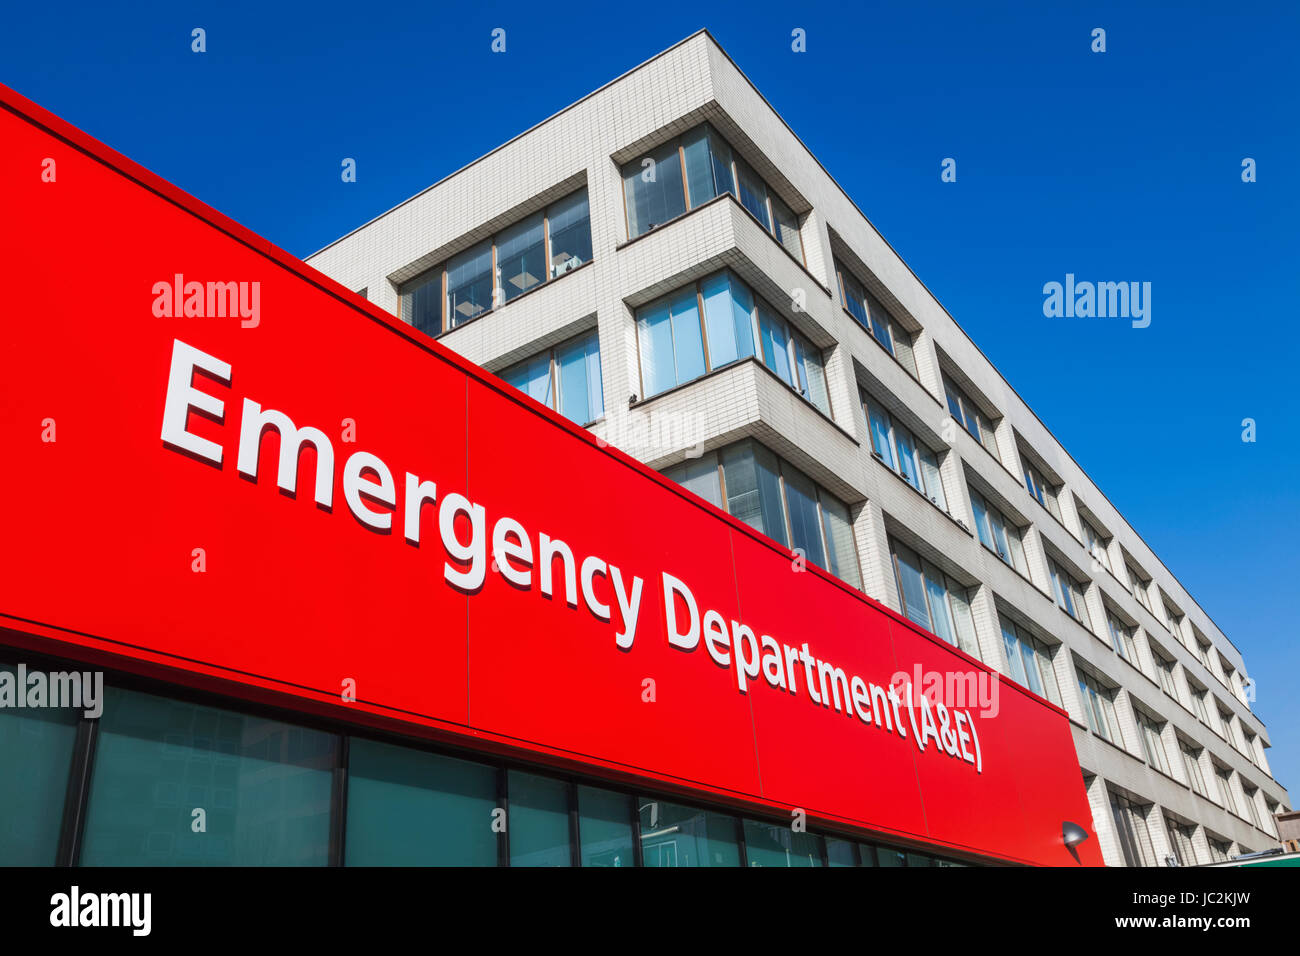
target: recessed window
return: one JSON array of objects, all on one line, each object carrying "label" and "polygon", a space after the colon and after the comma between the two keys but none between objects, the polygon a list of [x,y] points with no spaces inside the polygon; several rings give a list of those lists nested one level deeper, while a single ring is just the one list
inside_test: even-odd
[{"label": "recessed window", "polygon": [[493,307],[492,243],[488,240],[459,254],[448,261],[446,270],[448,327],[453,328],[484,313]]},{"label": "recessed window", "polygon": [[1200,749],[1189,743],[1180,739],[1179,744],[1185,771],[1192,790],[1203,797],[1209,797],[1200,763]]},{"label": "recessed window", "polygon": [[1245,816],[1255,827],[1260,828],[1260,821],[1257,809],[1256,800],[1257,788],[1252,788],[1248,787],[1243,784],[1243,791]]},{"label": "recessed window", "polygon": [[1113,646],[1119,656],[1135,667],[1140,667],[1137,655],[1133,629],[1123,623],[1107,608],[1106,617],[1108,632]]},{"label": "recessed window", "polygon": [[665,469],[662,474],[791,549],[799,549],[809,562],[825,569],[855,587],[861,588],[861,578],[848,507],[797,469],[754,441],[745,441]]},{"label": "recessed window", "polygon": [[554,409],[577,424],[584,425],[592,423],[604,414],[603,395],[598,334],[594,331],[518,363],[500,373],[502,379],[541,403]]},{"label": "recessed window", "polygon": [[547,212],[547,222],[549,234],[550,275],[553,279],[593,259],[588,195],[586,190],[581,190],[553,204]]},{"label": "recessed window", "polygon": [[1125,564],[1131,590],[1134,596],[1142,606],[1151,611],[1150,601],[1147,591],[1148,583],[1131,565]]},{"label": "recessed window", "polygon": [[1193,641],[1198,658],[1209,671],[1214,672],[1210,662],[1210,644],[1201,642],[1197,637],[1193,636]]},{"label": "recessed window", "polygon": [[1218,716],[1219,722],[1218,732],[1226,742],[1232,743],[1233,738],[1231,727],[1232,721],[1231,715],[1218,707],[1217,700],[1214,703],[1214,711]]},{"label": "recessed window", "polygon": [[1143,710],[1135,708],[1135,713],[1144,750],[1148,763],[1154,768],[1169,776],[1170,771],[1162,737],[1163,722],[1157,720]]},{"label": "recessed window", "polygon": [[1095,734],[1112,743],[1122,747],[1122,737],[1114,703],[1115,689],[1105,686],[1092,673],[1076,667],[1078,685],[1090,728]]},{"label": "recessed window", "polygon": [[1193,866],[1197,864],[1197,860],[1192,838],[1195,829],[1193,825],[1181,823],[1166,814],[1166,827],[1171,848],[1179,866]]},{"label": "recessed window", "polygon": [[1021,530],[979,493],[971,488],[970,494],[973,514],[978,535],[981,542],[1007,564],[1023,574],[1028,574],[1028,569],[1021,538]]},{"label": "recessed window", "polygon": [[804,253],[797,215],[790,208],[743,159],[739,158],[715,129],[705,124],[624,165],[622,170],[629,239],[635,238],[723,194],[731,194],[800,264],[804,263]]},{"label": "recessed window", "polygon": [[1026,461],[1024,465],[1024,474],[1026,486],[1033,497],[1054,517],[1059,521],[1061,518],[1056,487],[1049,483],[1038,468]]},{"label": "recessed window", "polygon": [[954,419],[984,446],[995,458],[999,456],[997,443],[993,425],[990,421],[968,395],[945,377],[944,384],[947,406]]},{"label": "recessed window", "polygon": [[1157,861],[1147,824],[1147,817],[1152,805],[1140,805],[1134,801],[1110,790],[1110,803],[1116,830],[1127,866],[1134,867],[1156,865]]},{"label": "recessed window", "polygon": [[1084,544],[1089,552],[1107,571],[1111,571],[1111,565],[1106,545],[1107,539],[1086,519],[1081,517],[1081,525],[1084,537]]},{"label": "recessed window", "polygon": [[903,328],[875,297],[871,295],[852,273],[837,261],[835,265],[842,298],[847,312],[915,377],[916,367],[911,334]]},{"label": "recessed window", "polygon": [[1054,598],[1057,604],[1071,616],[1091,630],[1090,619],[1084,598],[1083,586],[1054,560],[1049,558],[1048,565],[1052,583]]},{"label": "recessed window", "polygon": [[1176,701],[1180,700],[1177,690],[1177,686],[1174,674],[1176,665],[1175,661],[1153,646],[1151,646],[1153,660],[1156,666],[1159,682],[1165,693]]},{"label": "recessed window", "polygon": [[1197,686],[1189,679],[1189,687],[1193,703],[1193,709],[1202,723],[1207,726],[1211,726],[1208,714],[1207,704],[1208,690]]},{"label": "recessed window", "polygon": [[1234,814],[1240,815],[1232,788],[1231,780],[1232,770],[1215,765],[1215,772],[1221,801],[1226,810]]},{"label": "recessed window", "polygon": [[974,657],[979,658],[968,591],[910,548],[891,539],[890,544],[897,583],[905,615],[911,620]]},{"label": "recessed window", "polygon": [[942,510],[948,511],[936,454],[911,431],[899,423],[873,399],[862,392],[862,398],[870,427],[874,455]]},{"label": "recessed window", "polygon": [[399,287],[402,319],[427,334],[436,335],[455,328],[590,260],[592,248],[588,197],[585,187],[550,205],[546,209],[508,227]]},{"label": "recessed window", "polygon": [[1004,617],[1000,622],[1010,677],[1040,696],[1045,697],[1060,706],[1061,699],[1049,648],[1026,631]]},{"label": "recessed window", "polygon": [[831,413],[823,353],[733,274],[722,271],[637,309],[636,318],[644,398],[649,398],[739,360],[755,356],[782,381],[828,417]]},{"label": "recessed window", "polygon": [[1209,837],[1208,842],[1212,861],[1217,863],[1228,862],[1231,855],[1231,842],[1210,838]]},{"label": "recessed window", "polygon": [[544,222],[543,217],[540,213],[503,231],[496,239],[497,272],[503,300],[507,302],[544,281],[548,276]]}]

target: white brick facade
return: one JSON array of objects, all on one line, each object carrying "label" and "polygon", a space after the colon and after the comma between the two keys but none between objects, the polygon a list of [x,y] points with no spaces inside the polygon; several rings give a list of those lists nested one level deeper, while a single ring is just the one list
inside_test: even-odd
[{"label": "white brick facade", "polygon": [[[1171,852],[1164,816],[1195,824],[1196,863],[1209,863],[1209,839],[1241,852],[1274,846],[1270,804],[1288,810],[1289,796],[1267,769],[1268,732],[1223,666],[1247,674],[1242,655],[1177,581],[708,34],[701,31],[307,259],[311,265],[398,314],[398,284],[584,184],[590,200],[593,262],[441,336],[441,342],[494,372],[582,331],[598,329],[606,416],[592,430],[657,468],[670,466],[697,440],[710,449],[753,436],[849,505],[865,591],[896,610],[901,606],[887,536],[894,534],[972,590],[971,601],[980,654],[991,666],[1008,673],[999,622],[1004,613],[1055,650],[1053,664],[1093,806],[1093,827],[1108,864],[1125,863],[1107,795],[1113,789],[1144,805],[1157,863]],[[781,311],[825,356],[833,423],[754,361],[734,365],[645,401],[634,314],[636,307],[725,265]],[[707,119],[799,216],[806,270],[731,197],[718,198],[629,242],[620,166]],[[874,458],[859,388],[873,394],[938,454],[950,517]],[[914,379],[844,309],[833,260],[847,264],[913,335],[917,372]],[[969,488],[973,486],[1024,532],[1028,576],[1014,570],[975,538]],[[1119,747],[1091,732],[1075,674],[1080,663],[1117,689],[1114,702],[1124,741]],[[962,387],[996,423],[997,458],[948,417],[942,374]],[[1049,554],[1082,582],[1092,632],[1055,605],[1046,561]],[[1060,521],[1035,501],[1022,480],[1022,446],[1059,485]],[[1169,776],[1148,766],[1133,707],[1160,717]],[[1112,649],[1104,617],[1107,607],[1134,630],[1138,658],[1132,666]],[[1114,575],[1094,560],[1080,540],[1079,503],[1109,540],[1107,553]],[[637,440],[655,420],[688,421],[693,430],[671,447]],[[1209,799],[1190,790],[1178,737],[1194,743]],[[1151,612],[1139,603],[1125,581],[1124,557],[1151,579]],[[1175,661],[1176,701],[1162,690],[1149,640]],[[1230,770],[1239,816],[1221,808],[1214,763]],[[1162,594],[1185,615],[1183,636],[1174,636],[1164,619]],[[1208,726],[1196,716],[1187,679],[1207,689]],[[1231,716],[1232,743],[1221,739],[1214,702]],[[1252,788],[1259,827],[1246,820],[1246,787]],[[1197,657],[1197,633],[1211,645],[1209,669]],[[804,290],[805,311],[789,310],[793,290]]]}]

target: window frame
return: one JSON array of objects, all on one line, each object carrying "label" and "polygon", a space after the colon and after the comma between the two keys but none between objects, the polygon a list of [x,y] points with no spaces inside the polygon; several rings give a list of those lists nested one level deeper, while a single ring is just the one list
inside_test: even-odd
[{"label": "window frame", "polygon": [[[1090,730],[1097,736],[1123,749],[1124,745],[1124,738],[1114,701],[1120,688],[1112,688],[1105,685],[1092,673],[1076,663],[1076,673],[1083,703]],[[1112,724],[1115,730],[1113,735],[1109,732]]]},{"label": "window frame", "polygon": [[[802,232],[806,219],[774,191],[769,181],[757,171],[711,123],[703,122],[620,165],[619,172],[623,195],[627,242],[649,234],[727,194],[786,251],[801,267],[807,270],[807,251]],[[666,149],[673,146],[681,176],[685,206],[684,211],[635,234],[632,231],[626,184],[628,170],[635,166],[640,169],[640,162],[658,150]],[[713,196],[696,202],[691,195],[685,151],[686,140],[702,131],[708,145],[710,174],[713,179]],[[740,170],[742,166],[763,190],[762,207],[766,214],[766,223],[741,200]],[[798,255],[783,240],[771,200],[773,196],[794,219],[794,233],[799,243]],[[730,173],[730,187],[719,191],[715,173],[719,165],[725,165]],[[713,145],[716,139],[727,151],[725,164],[720,164]]]},{"label": "window frame", "polygon": [[605,418],[603,368],[603,357],[601,353],[598,328],[593,328],[564,340],[540,352],[535,353],[508,366],[500,371],[497,376],[522,392],[506,378],[507,374],[545,355],[549,360],[548,378],[550,398],[549,403],[542,403],[561,416],[568,418],[561,406],[563,385],[559,357],[561,351],[590,339],[595,341],[597,362],[596,363],[600,376],[599,388],[601,397],[600,410],[596,416],[584,422],[569,418],[570,420],[586,429]]},{"label": "window frame", "polygon": [[[878,460],[906,482],[916,491],[945,513],[951,514],[941,472],[940,455],[905,425],[901,424],[885,406],[860,387],[859,392],[860,403],[868,425],[868,433],[872,457]],[[916,470],[919,487],[908,479],[901,469],[901,456],[898,448],[897,431],[902,431],[911,442],[916,455],[913,460]],[[873,427],[873,406],[883,416],[892,462],[886,460],[876,447],[876,434]],[[929,487],[922,456],[922,448],[933,458],[939,485],[936,496]]]},{"label": "window frame", "polygon": [[1059,504],[1059,491],[1062,486],[1049,484],[1040,469],[1035,465],[1022,453],[1021,457],[1026,488],[1034,499],[1054,518],[1060,523],[1062,519]]},{"label": "window frame", "polygon": [[[976,526],[977,539],[1011,568],[1027,578],[1029,573],[1027,556],[1024,549],[1023,533],[1022,528],[1008,520],[1000,508],[990,502],[988,498],[968,483],[968,489],[971,496],[972,517]],[[975,507],[977,497],[984,511],[990,537],[995,544],[991,545],[984,540],[981,523]],[[997,548],[999,529],[1007,541],[1007,548],[1010,554],[1006,554]],[[1012,546],[1013,539],[1019,547]]]},{"label": "window frame", "polygon": [[[829,381],[826,377],[826,350],[819,347],[729,267],[711,273],[642,304],[633,310],[640,401],[647,401],[702,379],[709,375],[752,359],[777,378],[788,389],[829,420],[835,422]],[[652,307],[682,297],[688,290],[693,291],[701,345],[703,372],[690,378],[678,381],[676,371],[676,342],[674,338],[674,384],[650,394],[646,393],[645,370],[646,366],[642,332],[642,315]],[[751,297],[750,332],[753,349],[749,354],[741,355],[738,348],[737,357],[714,366],[711,353],[704,293],[704,284],[720,276],[725,277],[729,285],[739,285]],[[766,312],[785,334],[784,353],[794,384],[786,380],[779,371],[768,364],[764,355],[761,312]],[[809,354],[816,357],[826,395],[826,409],[821,408],[813,399],[813,391],[806,367]],[[735,298],[730,296],[734,317]]]},{"label": "window frame", "polygon": [[[398,284],[399,317],[403,322],[433,337],[441,336],[492,313],[498,309],[581,268],[595,259],[594,244],[590,258],[555,275],[552,260],[551,212],[557,207],[582,193],[588,193],[588,187],[584,185],[548,203],[543,207],[497,229],[485,238],[479,239],[433,266]],[[498,239],[507,232],[520,226],[539,215],[542,219],[542,246],[545,278],[507,298],[502,287],[498,257]],[[491,259],[490,272],[492,288],[488,307],[457,322],[452,321],[448,298],[448,266],[452,260],[486,244],[489,248]],[[414,324],[413,302],[409,299],[417,289],[434,282],[440,283],[439,327],[435,333],[427,331]],[[591,221],[590,194],[587,198],[587,227],[590,238]]]},{"label": "window frame", "polygon": [[1208,797],[1208,791],[1200,763],[1200,757],[1203,748],[1198,748],[1179,737],[1178,743],[1189,785],[1193,792],[1203,797]]},{"label": "window frame", "polygon": [[[995,421],[988,418],[977,403],[973,401],[965,391],[944,374],[942,380],[945,392],[945,404],[950,414],[954,415],[958,424],[997,460],[1001,462],[1000,447],[997,439]],[[975,430],[971,428],[971,415],[974,415]],[[987,433],[988,441],[984,437]]]},{"label": "window frame", "polygon": [[[787,490],[787,471],[794,472],[815,489],[814,502],[816,506],[819,537],[826,564],[809,561],[858,590],[864,587],[860,558],[856,540],[852,538],[852,508],[826,489],[818,482],[755,439],[743,439],[706,454],[713,456],[719,501],[710,503],[739,520],[744,521],[729,510],[724,452],[744,447],[761,448],[775,461],[778,497],[785,537],[784,542],[765,532],[761,532],[793,553],[795,549],[793,526]],[[827,515],[827,500],[842,508],[847,516],[847,525],[853,558],[852,577],[845,577],[829,567],[834,550]],[[680,480],[671,473],[676,469],[685,467],[690,462],[681,462],[664,468],[661,473],[680,484]]]}]

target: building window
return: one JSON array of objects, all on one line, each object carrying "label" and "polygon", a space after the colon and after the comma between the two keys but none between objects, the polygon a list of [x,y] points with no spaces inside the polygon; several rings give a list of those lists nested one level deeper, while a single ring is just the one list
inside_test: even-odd
[{"label": "building window", "polygon": [[402,286],[399,292],[401,305],[401,318],[420,331],[432,336],[440,334],[444,326],[444,303],[443,289],[444,269],[438,268],[422,275]]},{"label": "building window", "polygon": [[1243,788],[1244,803],[1246,812],[1245,817],[1257,828],[1261,828],[1259,816],[1257,810],[1256,800],[1257,788],[1252,788],[1248,787],[1243,784]]},{"label": "building window", "polygon": [[640,840],[643,865],[649,867],[737,867],[741,865],[739,839],[740,821],[730,816],[668,802],[652,797],[638,797],[640,824]]},{"label": "building window", "polygon": [[[119,688],[107,688],[94,760],[80,864],[93,866],[262,865],[321,866],[329,863],[331,804],[338,737],[269,719]],[[191,813],[196,806],[206,809],[206,832],[193,833]]]},{"label": "building window", "polygon": [[768,823],[745,819],[743,823],[747,864],[751,867],[819,867],[825,865],[826,848],[824,839],[818,834],[806,832],[794,832],[789,825]]},{"label": "building window", "polygon": [[544,281],[548,276],[544,222],[540,213],[504,230],[496,239],[496,251],[498,283],[502,301],[507,302]]},{"label": "building window", "polygon": [[1193,825],[1180,823],[1167,815],[1165,817],[1167,831],[1171,848],[1180,866],[1193,866],[1197,864],[1197,860],[1192,838],[1195,829]]},{"label": "building window", "polygon": [[1208,843],[1212,862],[1220,863],[1229,861],[1231,854],[1231,843],[1228,841],[1223,841],[1212,838],[1208,838]]},{"label": "building window", "polygon": [[630,238],[634,238],[685,213],[687,208],[687,202],[678,141],[673,140],[628,164],[623,168],[624,190]]},{"label": "building window", "polygon": [[399,287],[402,319],[427,334],[436,335],[452,329],[591,259],[592,250],[588,196],[585,188],[560,199],[542,211],[512,225]]},{"label": "building window", "polygon": [[1127,572],[1131,590],[1134,596],[1141,605],[1149,611],[1151,611],[1151,607],[1147,591],[1147,584],[1133,567],[1126,563],[1125,567]]},{"label": "building window", "polygon": [[1108,608],[1105,615],[1109,634],[1112,643],[1119,656],[1135,667],[1139,667],[1133,629],[1119,621]]},{"label": "building window", "polygon": [[639,308],[636,314],[644,398],[649,398],[736,361],[758,355],[764,365],[793,390],[828,417],[831,413],[822,353],[730,272],[721,272]]},{"label": "building window", "polygon": [[1144,749],[1149,764],[1155,769],[1168,776],[1170,771],[1161,733],[1163,724],[1142,710],[1134,708]]},{"label": "building window", "polygon": [[1189,678],[1189,688],[1193,702],[1193,709],[1202,723],[1208,727],[1211,726],[1206,703],[1208,692],[1205,688],[1200,688],[1193,684]]},{"label": "building window", "polygon": [[993,426],[976,404],[960,389],[945,377],[944,385],[948,409],[956,421],[960,424],[974,437],[996,458],[1000,458]]},{"label": "building window", "polygon": [[1164,654],[1153,647],[1152,654],[1158,674],[1159,682],[1165,693],[1176,701],[1180,701],[1175,678],[1175,661],[1164,656]]},{"label": "building window", "polygon": [[1209,797],[1200,765],[1200,750],[1192,745],[1180,739],[1179,744],[1185,770],[1191,789],[1196,793],[1204,797]]},{"label": "building window", "polygon": [[1081,517],[1081,525],[1084,537],[1084,543],[1087,550],[1107,571],[1111,571],[1111,566],[1106,544],[1106,540],[1101,534],[1087,519]]},{"label": "building window", "polygon": [[968,591],[905,545],[891,539],[890,543],[897,583],[905,616],[973,657],[979,658]]},{"label": "building window", "polygon": [[598,333],[593,331],[517,364],[500,373],[501,378],[516,388],[580,425],[589,425],[604,414]]},{"label": "building window", "polygon": [[996,508],[972,488],[970,494],[972,509],[979,540],[1002,560],[1023,575],[1027,575],[1028,569],[1022,543],[1021,531]]},{"label": "building window", "polygon": [[1054,560],[1048,558],[1048,565],[1056,603],[1071,616],[1091,631],[1090,617],[1084,599],[1082,586]]},{"label": "building window", "polygon": [[591,260],[592,254],[589,201],[586,190],[581,190],[553,204],[547,212],[548,242],[550,260],[549,277],[555,278]]},{"label": "building window", "polygon": [[665,469],[662,474],[790,549],[799,549],[808,561],[829,571],[860,590],[861,578],[848,507],[798,470],[756,442],[745,441]]},{"label": "building window", "polygon": [[1149,805],[1144,807],[1113,791],[1110,791],[1110,800],[1113,817],[1126,864],[1131,867],[1156,865],[1155,853],[1147,825],[1147,812]]},{"label": "building window", "polygon": [[1209,656],[1210,646],[1208,643],[1202,643],[1199,639],[1194,636],[1193,641],[1198,658],[1209,672],[1213,673],[1213,669],[1211,665]]},{"label": "building window", "polygon": [[1231,727],[1232,715],[1218,708],[1217,700],[1214,705],[1214,710],[1218,714],[1219,722],[1218,732],[1223,739],[1231,744],[1233,741],[1233,736]]},{"label": "building window", "polygon": [[[0,861],[6,866],[55,866],[61,819],[80,711],[61,708],[17,708],[0,706],[0,754],[4,755],[4,771],[0,778]],[[17,677],[12,667],[0,664],[0,669],[17,688]],[[25,694],[25,689],[18,687],[17,694]]]},{"label": "building window", "polygon": [[912,336],[897,322],[889,311],[841,264],[837,260],[835,267],[845,308],[854,319],[875,338],[880,345],[900,362],[913,377],[917,375]]},{"label": "building window", "polygon": [[498,835],[482,823],[500,803],[497,792],[497,770],[490,766],[353,736],[349,741],[346,837],[346,863],[351,866],[495,866],[498,862]]},{"label": "building window", "polygon": [[1045,697],[1060,707],[1061,699],[1052,660],[1052,655],[1047,646],[1013,623],[1005,619],[1000,620],[1005,652],[1011,678],[1040,696]]},{"label": "building window", "polygon": [[869,424],[874,455],[942,510],[948,511],[936,454],[909,430],[900,424],[874,400],[862,392],[861,396]]},{"label": "building window", "polygon": [[629,239],[635,238],[723,194],[731,194],[800,264],[805,261],[797,215],[767,185],[745,161],[736,156],[723,138],[710,125],[706,124],[628,163],[622,169]]},{"label": "building window", "polygon": [[1242,729],[1243,743],[1244,748],[1243,753],[1252,763],[1258,764],[1256,757],[1257,752],[1256,745],[1256,735]]},{"label": "building window", "polygon": [[1240,815],[1232,790],[1231,781],[1231,769],[1222,768],[1215,765],[1215,772],[1221,800],[1223,805],[1227,810],[1235,815]]},{"label": "building window", "polygon": [[632,798],[624,794],[579,784],[577,791],[579,829],[581,840],[581,862],[583,867],[632,867],[635,860],[631,820]]},{"label": "building window", "polygon": [[572,865],[568,784],[562,781],[512,769],[508,771],[509,837],[510,865],[529,867],[567,867]]},{"label": "building window", "polygon": [[446,313],[449,328],[453,328],[484,313],[493,307],[492,243],[488,240],[459,254],[448,261],[446,269],[447,307]]},{"label": "building window", "polygon": [[1124,745],[1114,703],[1115,689],[1104,686],[1090,673],[1076,667],[1078,686],[1090,728],[1100,737],[1119,746]]},{"label": "building window", "polygon": [[1034,498],[1055,518],[1060,522],[1061,518],[1056,488],[1047,481],[1036,467],[1026,461],[1024,465],[1024,472],[1026,487]]}]

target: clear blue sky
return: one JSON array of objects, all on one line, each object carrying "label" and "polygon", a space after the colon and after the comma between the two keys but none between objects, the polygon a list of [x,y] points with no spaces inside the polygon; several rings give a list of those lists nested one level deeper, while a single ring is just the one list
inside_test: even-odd
[{"label": "clear blue sky", "polygon": [[[316,3],[12,4],[0,35],[0,80],[294,253],[306,255],[689,34],[707,26],[826,167],[1245,655],[1258,685],[1258,709],[1276,741],[1270,759],[1281,782],[1300,788],[1300,654],[1297,644],[1300,431],[1295,371],[1300,278],[1297,5],[1286,3],[922,3],[797,5],[785,3],[631,5]],[[1044,318],[1041,287],[1069,272],[1083,279],[1152,282],[1152,325],[1137,331],[1121,320]],[[358,160],[358,183],[340,182],[341,158]],[[190,29],[207,30],[208,53],[190,53]],[[507,29],[507,54],[491,54],[489,32]],[[1242,158],[1258,160],[1258,183],[1240,182]],[[1089,52],[1092,28],[1107,29],[1107,53]],[[958,182],[940,183],[942,158],[957,159]],[[794,27],[807,30],[807,54],[789,50]],[[1258,442],[1241,442],[1241,420],[1257,420]]]}]

